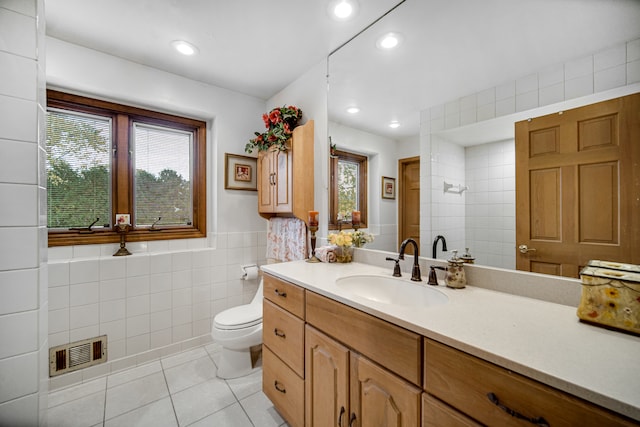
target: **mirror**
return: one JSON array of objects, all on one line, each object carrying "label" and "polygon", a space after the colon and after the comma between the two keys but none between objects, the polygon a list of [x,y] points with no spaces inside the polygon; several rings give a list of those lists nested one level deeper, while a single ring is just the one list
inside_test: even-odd
[{"label": "mirror", "polygon": [[[398,159],[421,155],[421,255],[431,256],[434,236],[445,235],[449,250],[469,248],[479,264],[515,269],[515,177],[514,122],[639,91],[638,77],[604,82],[606,70],[631,70],[627,63],[640,48],[640,3],[630,0],[607,2],[587,2],[546,0],[534,2],[452,0],[447,2],[426,2],[419,0],[405,0],[329,57],[328,77],[329,134],[340,149],[365,151],[363,147],[395,146],[395,154],[390,157],[371,147],[367,153],[375,158],[376,172],[370,171],[369,180],[374,183],[382,176],[396,177]],[[397,251],[397,237],[389,238],[397,230],[389,231],[389,205],[370,189],[370,216],[386,237],[384,250]],[[378,38],[386,33],[397,33],[400,41],[396,50],[377,49]],[[451,252],[443,253],[438,246],[437,258],[448,258]],[[359,107],[358,114],[347,113],[348,107]],[[401,126],[393,129],[388,126],[393,120]],[[445,192],[446,184],[454,185]]]}]

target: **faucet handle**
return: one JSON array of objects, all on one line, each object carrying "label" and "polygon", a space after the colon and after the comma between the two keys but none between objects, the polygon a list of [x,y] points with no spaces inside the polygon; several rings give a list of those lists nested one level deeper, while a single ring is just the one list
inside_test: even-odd
[{"label": "faucet handle", "polygon": [[401,277],[401,272],[400,268],[399,263],[400,258],[396,259],[391,257],[386,257],[386,260],[389,261],[394,261],[395,263],[393,274],[393,277]]}]

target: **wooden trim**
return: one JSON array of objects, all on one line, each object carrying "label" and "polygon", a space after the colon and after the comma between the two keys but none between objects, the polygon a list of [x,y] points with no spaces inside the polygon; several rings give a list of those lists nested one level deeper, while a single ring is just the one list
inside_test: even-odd
[{"label": "wooden trim", "polygon": [[[328,230],[336,230],[339,228],[337,223],[338,195],[337,177],[338,161],[341,159],[349,160],[358,163],[360,167],[358,192],[359,196],[359,209],[361,213],[361,219],[360,228],[368,228],[368,157],[360,154],[339,150],[335,150],[335,156],[330,158],[329,216]],[[348,223],[343,228],[347,229],[352,228]]]},{"label": "wooden trim", "polygon": [[[128,212],[133,213],[134,199],[133,191],[134,173],[131,163],[129,141],[134,122],[166,126],[194,133],[193,183],[193,208],[192,226],[165,226],[158,232],[149,232],[149,228],[131,229],[125,239],[130,242],[194,238],[206,238],[206,123],[200,120],[178,116],[52,90],[47,90],[48,107],[97,115],[111,118],[113,122],[113,139],[118,143],[112,176],[112,214]],[[114,229],[100,229],[91,234],[82,234],[67,230],[48,230],[48,247],[74,245],[118,243],[121,236]],[[114,220],[110,217],[109,222]]]}]

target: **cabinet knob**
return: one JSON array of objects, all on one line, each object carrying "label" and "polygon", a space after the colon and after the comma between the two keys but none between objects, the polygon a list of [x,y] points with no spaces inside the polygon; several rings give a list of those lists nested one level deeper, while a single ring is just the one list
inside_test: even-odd
[{"label": "cabinet knob", "polygon": [[337,425],[338,427],[342,427],[342,419],[345,412],[345,408],[343,405],[340,410],[340,413],[337,421]]},{"label": "cabinet knob", "polygon": [[489,401],[508,414],[513,417],[519,419],[523,420],[540,427],[549,427],[549,423],[542,417],[529,417],[522,414],[500,403],[498,398],[492,391],[486,395]]},{"label": "cabinet knob", "polygon": [[274,386],[276,390],[284,394],[286,394],[286,390],[276,379],[274,382]]},{"label": "cabinet knob", "polygon": [[281,338],[285,338],[286,336],[284,332],[279,330],[280,329],[275,328],[274,330],[274,334],[279,337]]},{"label": "cabinet knob", "polygon": [[274,290],[274,291],[276,295],[277,295],[284,298],[285,297],[287,296],[286,292],[282,292],[277,289]]}]

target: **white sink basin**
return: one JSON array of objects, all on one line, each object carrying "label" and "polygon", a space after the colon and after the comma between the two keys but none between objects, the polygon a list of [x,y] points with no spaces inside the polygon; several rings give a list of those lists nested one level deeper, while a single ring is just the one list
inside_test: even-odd
[{"label": "white sink basin", "polygon": [[428,307],[446,304],[448,301],[448,297],[437,289],[430,287],[424,282],[412,282],[408,279],[395,278],[391,276],[369,275],[357,275],[344,277],[336,279],[336,285],[341,288],[350,293],[372,301],[387,304],[415,307]]}]

